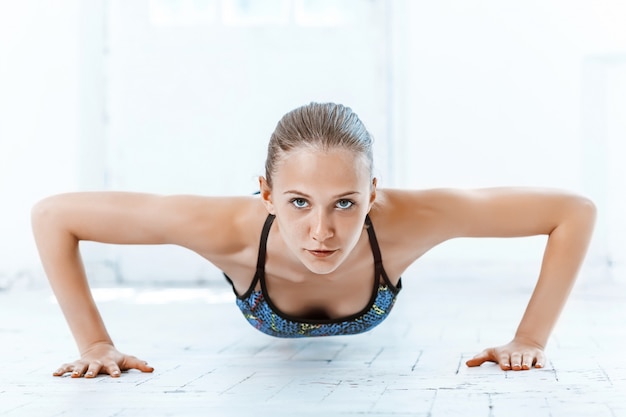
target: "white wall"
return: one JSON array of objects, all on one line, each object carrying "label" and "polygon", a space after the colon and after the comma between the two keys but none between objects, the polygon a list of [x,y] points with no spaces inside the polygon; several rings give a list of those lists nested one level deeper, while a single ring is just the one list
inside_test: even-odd
[{"label": "white wall", "polygon": [[[468,2],[459,0],[443,2],[407,2],[409,20],[406,50],[408,65],[404,116],[406,123],[406,136],[402,139],[400,156],[407,155],[400,167],[400,185],[409,187],[526,185],[564,188],[589,195],[600,202],[601,223],[608,209],[598,191],[609,180],[587,166],[608,164],[607,153],[597,156],[584,152],[595,142],[604,140],[598,131],[584,135],[582,128],[589,114],[582,111],[589,97],[583,97],[583,63],[593,55],[614,56],[626,53],[625,3],[618,1],[547,1],[505,2],[490,0]],[[512,241],[486,240],[482,243],[458,241],[447,244],[431,253],[431,258],[444,263],[450,259],[492,263],[497,260],[538,263],[545,239],[531,238]],[[624,181],[615,170],[607,193],[623,201]],[[590,262],[602,262],[607,258],[602,245],[596,238],[589,256]],[[613,165],[621,164],[626,155],[622,137],[621,146],[615,142],[611,151]],[[619,229],[625,221],[616,217],[610,221]],[[624,91],[614,90],[614,95],[621,97]]]},{"label": "white wall", "polygon": [[[0,1],[0,191],[2,206],[0,221],[0,251],[0,285],[19,276],[42,278],[28,226],[29,209],[36,200],[51,193],[81,189],[128,189],[167,193],[237,194],[251,192],[262,169],[266,141],[278,118],[287,110],[312,100],[333,100],[352,105],[373,132],[378,142],[377,162],[383,185],[404,187],[526,185],[566,188],[592,196],[600,204],[600,226],[589,257],[594,262],[626,263],[617,232],[625,230],[626,221],[612,207],[623,207],[623,173],[624,67],[619,60],[626,52],[625,6],[618,0],[562,0],[521,2],[475,1],[424,2],[381,0],[348,4],[333,15],[340,20],[309,28],[296,7],[307,3],[335,7],[339,2],[273,1],[254,13],[265,16],[265,23],[239,20],[227,0],[55,1]],[[93,276],[105,281],[121,277],[127,280],[203,280],[215,273],[203,260],[175,248],[119,248],[85,244],[86,259]],[[496,264],[499,260],[516,265],[537,265],[544,239],[536,238],[511,241],[451,242],[427,255],[424,263],[443,267]]]},{"label": "white wall", "polygon": [[287,15],[281,24],[235,24],[219,14],[211,24],[179,23],[173,24],[154,17],[155,7],[173,2],[161,1],[111,1],[107,19],[107,125],[111,154],[109,163],[111,187],[162,192],[206,192],[220,194],[238,194],[256,191],[257,176],[262,174],[267,141],[279,118],[286,112],[307,102],[332,100],[348,103],[363,117],[371,121],[370,126],[377,138],[385,134],[385,112],[384,9],[381,2],[361,2],[350,8],[339,8],[346,22],[338,25],[303,26]]},{"label": "white wall", "polygon": [[626,211],[626,166],[624,162],[626,150],[626,55],[606,54],[608,55],[591,55],[585,61],[583,67],[582,99],[583,123],[583,150],[584,154],[582,172],[592,197],[602,209],[596,229],[596,253],[602,255],[611,268],[612,275],[616,277],[626,277],[626,221],[623,216]]},{"label": "white wall", "polygon": [[79,117],[79,84],[77,80],[81,64],[78,51],[79,27],[78,1],[64,0],[53,2],[28,1],[18,2],[1,0],[0,5],[0,239],[0,289],[16,278],[29,282],[38,271],[36,252],[30,232],[30,206],[44,195],[76,188],[78,180],[77,170],[78,152],[77,146]]}]

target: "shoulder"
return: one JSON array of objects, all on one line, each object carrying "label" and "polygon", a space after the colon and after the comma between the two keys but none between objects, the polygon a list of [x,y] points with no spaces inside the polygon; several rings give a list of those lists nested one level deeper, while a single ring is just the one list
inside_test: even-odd
[{"label": "shoulder", "polygon": [[420,190],[398,189],[379,189],[370,213],[376,232],[383,240],[387,239],[391,241],[402,242],[406,239],[413,240],[418,237],[422,240],[435,244],[445,239],[446,220],[454,209],[459,199],[463,198],[464,191],[453,189],[428,189]]},{"label": "shoulder", "polygon": [[265,208],[258,197],[254,196],[228,197],[215,197],[181,195],[165,197],[164,205],[169,206],[166,210],[173,219],[170,230],[172,236],[176,239],[175,243],[187,247],[208,257],[233,254],[257,245],[263,224],[268,214]]}]

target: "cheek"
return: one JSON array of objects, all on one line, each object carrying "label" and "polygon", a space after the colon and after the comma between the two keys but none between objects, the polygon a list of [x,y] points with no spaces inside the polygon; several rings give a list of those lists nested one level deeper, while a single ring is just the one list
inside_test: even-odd
[{"label": "cheek", "polygon": [[280,223],[281,229],[281,233],[290,243],[299,242],[306,238],[308,231],[307,224],[303,220],[303,219],[296,216],[285,213],[280,213],[282,214]]},{"label": "cheek", "polygon": [[300,241],[308,239],[309,234],[309,228],[307,223],[302,221],[294,221],[292,224],[290,233],[292,237],[296,240]]},{"label": "cheek", "polygon": [[343,219],[337,222],[337,231],[342,240],[347,241],[356,241],[360,236],[363,229],[364,221],[360,221],[360,216],[355,218]]}]

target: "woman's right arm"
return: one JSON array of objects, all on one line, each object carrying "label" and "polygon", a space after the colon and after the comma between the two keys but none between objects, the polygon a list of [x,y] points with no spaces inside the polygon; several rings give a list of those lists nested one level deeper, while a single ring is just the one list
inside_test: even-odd
[{"label": "woman's right arm", "polygon": [[[121,371],[133,368],[146,372],[153,371],[146,363],[132,356],[122,354],[116,350],[99,313],[90,291],[79,251],[79,242],[83,240],[119,244],[176,244],[205,253],[222,254],[234,249],[238,242],[233,242],[229,222],[217,221],[234,208],[228,199],[187,196],[161,196],[145,194],[116,192],[63,194],[46,198],[34,206],[32,212],[32,228],[43,267],[77,344],[81,357],[78,361],[64,365],[53,374],[60,375],[70,372],[73,377],[93,377],[100,373],[107,373],[113,376],[119,376]],[[208,242],[206,236],[217,237]]]}]

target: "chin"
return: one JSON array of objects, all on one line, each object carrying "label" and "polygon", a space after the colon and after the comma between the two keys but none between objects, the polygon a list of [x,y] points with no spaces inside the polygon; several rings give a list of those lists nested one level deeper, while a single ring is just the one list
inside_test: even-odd
[{"label": "chin", "polygon": [[330,274],[336,270],[341,264],[341,262],[331,262],[317,261],[312,262],[308,261],[303,263],[308,270],[318,275],[326,275]]},{"label": "chin", "polygon": [[337,269],[337,266],[328,267],[326,268],[307,265],[307,268],[312,272],[318,275],[327,275],[333,272]]}]

